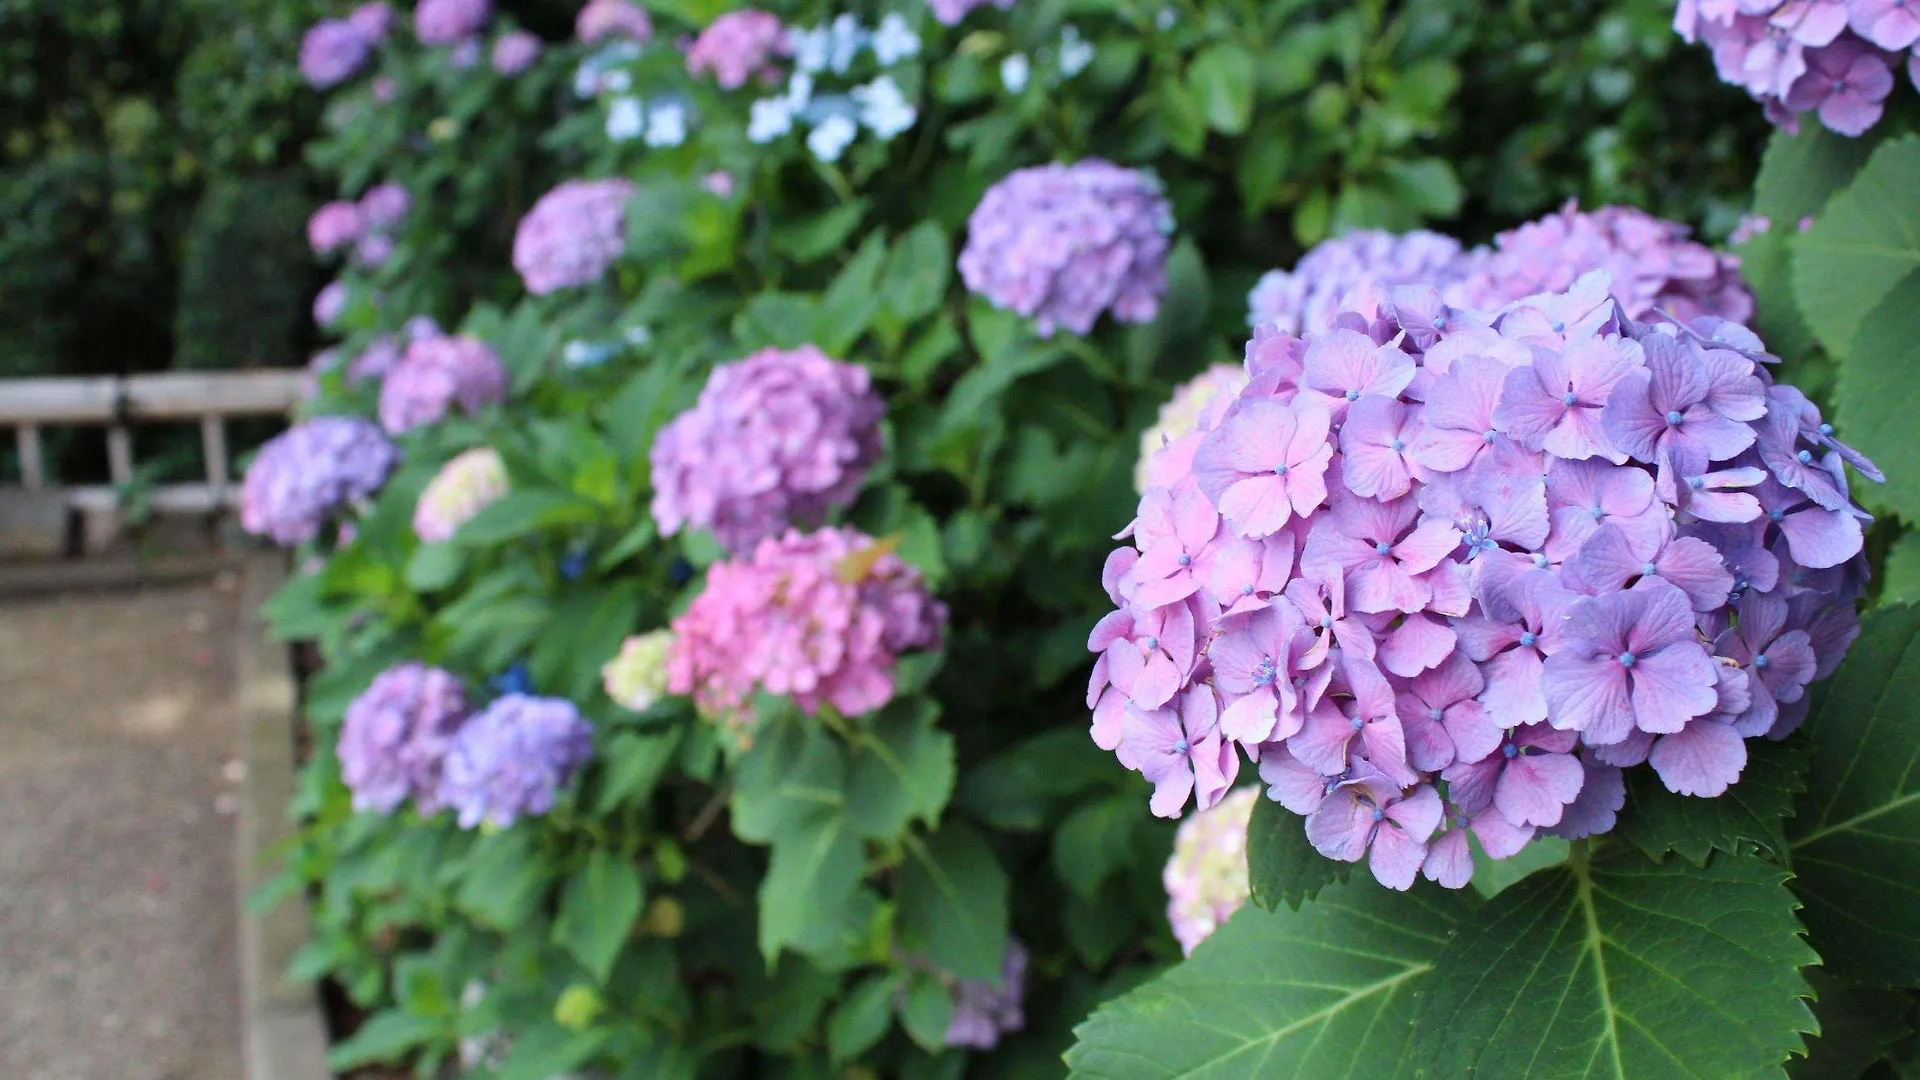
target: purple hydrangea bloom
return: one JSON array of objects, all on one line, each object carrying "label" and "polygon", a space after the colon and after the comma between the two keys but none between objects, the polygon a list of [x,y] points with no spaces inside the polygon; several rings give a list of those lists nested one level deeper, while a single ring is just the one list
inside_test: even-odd
[{"label": "purple hydrangea bloom", "polygon": [[1329,858],[1367,862],[1378,881],[1404,890],[1421,874],[1454,888],[1471,877],[1473,841],[1494,858],[1511,857],[1539,832],[1572,839],[1610,830],[1625,799],[1624,769],[1646,766],[1674,793],[1712,798],[1740,780],[1749,737],[1782,737],[1805,718],[1808,684],[1833,670],[1858,630],[1852,607],[1863,586],[1862,512],[1848,494],[1848,469],[1875,480],[1880,471],[1839,440],[1802,393],[1774,383],[1763,343],[1745,328],[1705,314],[1689,321],[1660,306],[1637,322],[1603,270],[1573,280],[1566,290],[1505,301],[1487,314],[1452,306],[1436,287],[1356,288],[1346,310],[1303,339],[1258,326],[1239,379],[1196,417],[1191,456],[1161,455],[1101,580],[1115,607],[1090,634],[1092,739],[1153,784],[1152,811],[1169,818],[1224,798],[1245,759],[1257,763],[1269,796],[1305,818],[1307,838]]},{"label": "purple hydrangea bloom", "polygon": [[383,41],[391,30],[394,14],[390,5],[380,0],[371,0],[360,5],[348,15],[347,20],[370,42],[377,43]]},{"label": "purple hydrangea bloom", "polygon": [[1359,230],[1321,242],[1304,255],[1291,272],[1275,270],[1263,275],[1249,296],[1249,325],[1270,324],[1285,333],[1324,332],[1346,298],[1368,281],[1385,287],[1446,278],[1461,254],[1460,243],[1448,237],[1423,230],[1398,235],[1379,230]]},{"label": "purple hydrangea bloom", "polygon": [[461,827],[470,829],[484,822],[500,828],[509,827],[522,816],[540,816],[551,810],[559,793],[593,754],[592,726],[581,716],[576,706],[567,700],[512,693],[498,699],[459,728],[446,755],[439,797],[442,804],[455,810]]},{"label": "purple hydrangea bloom", "polygon": [[1085,335],[1104,310],[1121,322],[1138,323],[1153,320],[1166,287],[1165,264],[1172,227],[1171,208],[1154,176],[1093,158],[1070,166],[1055,164],[1016,170],[991,187],[968,219],[968,241],[957,263],[967,287],[1000,307],[1034,319],[1039,333],[1049,337],[1058,326]]},{"label": "purple hydrangea bloom", "polygon": [[369,189],[362,195],[358,208],[362,220],[367,228],[376,231],[387,231],[396,228],[405,218],[411,206],[411,199],[406,187],[390,182],[377,185]]},{"label": "purple hydrangea bloom", "polygon": [[1012,10],[1016,0],[927,0],[929,10],[942,25],[953,26],[957,25],[975,8],[989,3],[1001,11]]},{"label": "purple hydrangea bloom", "polygon": [[491,347],[471,336],[427,337],[413,342],[383,379],[378,408],[381,426],[394,436],[421,425],[437,422],[455,405],[470,416],[505,399],[510,378]]},{"label": "purple hydrangea bloom", "polygon": [[1004,1034],[1021,1030],[1025,1025],[1023,1005],[1028,959],[1026,948],[1017,940],[1009,939],[1004,954],[1000,978],[997,983],[985,980],[956,980],[953,989],[954,1014],[945,1038],[946,1045],[984,1050],[994,1048]]},{"label": "purple hydrangea bloom", "polygon": [[791,50],[787,30],[778,16],[765,11],[742,9],[720,15],[700,33],[686,51],[687,72],[694,76],[710,73],[721,88],[731,90],[741,88],[751,77],[778,78],[778,68],[771,63],[774,57],[787,55]]},{"label": "purple hydrangea bloom", "polygon": [[652,23],[645,9],[629,0],[589,0],[576,17],[576,36],[584,43],[591,45],[613,37],[625,38],[643,44],[652,37]]},{"label": "purple hydrangea bloom", "polygon": [[326,89],[350,78],[363,66],[371,52],[371,43],[359,28],[347,20],[330,19],[321,21],[309,29],[303,37],[299,60],[300,71],[309,85],[316,89]]},{"label": "purple hydrangea bloom", "polygon": [[384,670],[347,709],[336,749],[344,782],[352,793],[355,810],[390,814],[410,797],[423,815],[438,811],[443,764],[455,735],[470,714],[464,692],[457,678],[442,669],[407,661]]},{"label": "purple hydrangea bloom", "polygon": [[327,520],[339,510],[372,497],[380,489],[399,459],[396,449],[375,425],[355,417],[323,417],[301,422],[263,446],[247,470],[242,486],[240,514],[243,529],[289,546],[313,539]]},{"label": "purple hydrangea bloom", "polygon": [[525,31],[514,31],[501,36],[495,43],[491,52],[490,62],[494,72],[504,76],[517,75],[529,68],[537,61],[543,49],[542,41],[535,35]]},{"label": "purple hydrangea bloom", "polygon": [[544,195],[520,222],[514,240],[512,260],[528,291],[538,296],[599,280],[625,248],[624,206],[635,190],[632,184],[619,178],[599,181],[566,181]]},{"label": "purple hydrangea bloom", "polygon": [[491,0],[419,0],[415,10],[414,21],[416,35],[422,44],[433,46],[455,45],[472,39],[485,25],[491,15]]},{"label": "purple hydrangea bloom", "polygon": [[828,512],[851,502],[869,465],[879,457],[884,406],[865,368],[832,360],[811,345],[792,350],[769,349],[715,368],[694,406],[658,432],[650,452],[654,489],[652,513],[664,536],[688,527],[709,529],[729,552],[740,554],[791,526],[811,527],[822,523]]},{"label": "purple hydrangea bloom", "polygon": [[325,255],[356,241],[366,233],[366,223],[357,204],[345,201],[335,201],[322,205],[310,218],[306,229],[310,245],[316,254]]},{"label": "purple hydrangea bloom", "polygon": [[[1742,87],[1763,104],[1767,118],[1790,131],[1797,131],[1800,116],[1812,111],[1826,128],[1848,137],[1862,134],[1879,121],[1894,83],[1893,68],[1904,52],[1920,44],[1920,9],[1909,0],[1680,0],[1673,26],[1684,39],[1707,45],[1722,80]],[[1907,57],[1910,70],[1920,67],[1920,61]]]},{"label": "purple hydrangea bloom", "polygon": [[312,308],[312,313],[315,323],[322,328],[330,326],[344,311],[349,298],[349,291],[345,282],[336,280],[323,287],[316,296]]}]

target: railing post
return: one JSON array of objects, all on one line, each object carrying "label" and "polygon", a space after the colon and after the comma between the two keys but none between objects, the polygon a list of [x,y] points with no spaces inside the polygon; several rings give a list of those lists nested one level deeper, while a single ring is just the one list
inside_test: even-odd
[{"label": "railing post", "polygon": [[209,413],[200,420],[207,481],[211,494],[211,501],[216,508],[224,506],[229,482],[229,467],[223,417]]},{"label": "railing post", "polygon": [[21,423],[16,428],[16,440],[23,484],[27,490],[39,490],[45,486],[44,464],[38,426],[30,423]]}]

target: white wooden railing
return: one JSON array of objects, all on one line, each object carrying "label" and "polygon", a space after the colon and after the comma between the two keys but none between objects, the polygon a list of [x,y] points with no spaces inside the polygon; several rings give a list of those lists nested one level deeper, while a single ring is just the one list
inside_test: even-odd
[{"label": "white wooden railing", "polygon": [[304,375],[298,371],[262,371],[148,374],[118,377],[0,379],[0,428],[14,428],[23,486],[32,492],[49,488],[40,434],[48,427],[105,427],[110,484],[61,488],[69,508],[85,513],[116,509],[135,474],[134,425],[141,423],[199,421],[206,475],[203,482],[159,485],[151,493],[150,505],[158,512],[204,513],[236,505],[238,495],[231,471],[225,421],[236,417],[285,415],[301,397]]}]

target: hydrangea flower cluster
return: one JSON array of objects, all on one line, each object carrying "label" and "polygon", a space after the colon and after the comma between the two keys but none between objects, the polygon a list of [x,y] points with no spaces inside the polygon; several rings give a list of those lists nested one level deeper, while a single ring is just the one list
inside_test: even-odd
[{"label": "hydrangea flower cluster", "polygon": [[694,405],[659,432],[650,450],[653,488],[652,514],[663,535],[672,536],[687,526],[711,530],[725,549],[738,555],[791,526],[811,527],[822,523],[829,511],[850,504],[866,471],[882,450],[880,423],[886,410],[864,367],[832,360],[810,344],[793,350],[767,349],[715,368]]},{"label": "hydrangea flower cluster", "polygon": [[343,780],[352,793],[355,810],[390,814],[411,797],[422,814],[431,815],[439,810],[443,765],[455,735],[470,715],[465,694],[458,680],[446,670],[407,661],[384,670],[347,709],[336,749]]},{"label": "hydrangea flower cluster", "polygon": [[1170,400],[1160,407],[1156,422],[1141,435],[1140,453],[1135,472],[1135,486],[1142,494],[1149,486],[1170,484],[1191,468],[1192,453],[1204,431],[1211,429],[1247,382],[1243,370],[1231,364],[1216,364],[1176,388]]},{"label": "hydrangea flower cluster", "polygon": [[1249,325],[1269,324],[1286,334],[1324,331],[1329,326],[1341,300],[1366,283],[1381,288],[1424,282],[1436,286],[1448,305],[1490,315],[1509,303],[1544,292],[1566,291],[1584,273],[1602,269],[1611,275],[1614,295],[1630,318],[1641,319],[1658,310],[1685,321],[1707,314],[1742,323],[1753,315],[1753,296],[1739,273],[1739,260],[1690,240],[1688,227],[1619,205],[1583,213],[1571,202],[1561,210],[1497,235],[1492,246],[1465,250],[1453,239],[1423,230],[1401,235],[1363,230],[1322,242],[1304,255],[1292,272],[1272,271],[1263,276],[1249,296]]},{"label": "hydrangea flower cluster", "polygon": [[670,631],[660,630],[627,638],[614,658],[602,668],[603,686],[610,700],[632,712],[645,712],[668,693],[668,658],[674,638]]},{"label": "hydrangea flower cluster", "polygon": [[566,181],[542,196],[518,225],[513,246],[513,263],[530,294],[545,295],[562,289],[592,283],[601,278],[625,248],[625,204],[635,191],[632,183],[618,178],[594,181]]},{"label": "hydrangea flower cluster", "polygon": [[1032,54],[1016,51],[1003,57],[999,70],[1002,85],[1009,94],[1019,95],[1030,85],[1037,64],[1040,68],[1043,86],[1052,87],[1077,76],[1091,64],[1095,56],[1095,49],[1092,43],[1085,40],[1075,25],[1067,24],[1061,27],[1057,45],[1043,48]]},{"label": "hydrangea flower cluster", "polygon": [[307,83],[316,90],[324,90],[345,81],[359,71],[371,54],[373,42],[351,21],[344,19],[327,19],[315,24],[303,36],[299,58],[299,68]]},{"label": "hydrangea flower cluster", "polygon": [[244,530],[289,546],[313,539],[327,520],[340,509],[369,499],[379,490],[398,461],[398,452],[376,425],[357,418],[335,416],[305,420],[264,444],[250,465],[242,482],[240,516]]},{"label": "hydrangea flower cluster", "polygon": [[777,57],[788,55],[791,51],[785,26],[775,14],[754,9],[741,9],[720,15],[700,33],[685,53],[688,73],[696,77],[710,73],[721,89],[738,90],[751,78],[776,81],[780,72],[771,62]]},{"label": "hydrangea flower cluster", "polygon": [[435,336],[416,339],[383,379],[378,406],[380,424],[394,436],[421,425],[439,422],[454,405],[470,416],[505,399],[510,377],[493,350],[485,343],[469,336]]},{"label": "hydrangea flower cluster", "polygon": [[1212,807],[1187,816],[1177,831],[1173,853],[1163,872],[1163,882],[1169,898],[1168,916],[1174,935],[1188,956],[1246,902],[1250,895],[1247,856],[1248,824],[1260,790],[1256,787],[1240,787]]},{"label": "hydrangea flower cluster", "polygon": [[496,40],[490,55],[490,65],[497,74],[510,77],[522,73],[537,61],[543,50],[543,44],[537,36],[526,31],[516,30],[503,35]]},{"label": "hydrangea flower cluster", "polygon": [[1147,490],[1103,576],[1116,608],[1091,634],[1093,739],[1156,785],[1151,807],[1164,817],[1220,801],[1248,756],[1275,799],[1306,818],[1310,842],[1329,858],[1368,862],[1380,882],[1404,890],[1419,873],[1456,888],[1471,874],[1468,832],[1496,859],[1511,856],[1541,831],[1573,838],[1609,830],[1625,796],[1621,769],[1647,762],[1673,792],[1718,796],[1742,774],[1748,737],[1783,737],[1806,717],[1806,685],[1836,668],[1858,628],[1853,603],[1863,583],[1862,512],[1849,498],[1843,462],[1875,481],[1881,474],[1841,442],[1802,393],[1773,381],[1762,341],[1740,325],[1705,316],[1686,326],[1632,321],[1596,271],[1564,291],[1519,301],[1488,322],[1446,305],[1431,286],[1362,291],[1325,332],[1301,338],[1260,327],[1246,350],[1247,385],[1197,444],[1189,472]]},{"label": "hydrangea flower cluster", "polygon": [[1798,131],[1799,116],[1812,111],[1829,130],[1848,136],[1860,135],[1879,121],[1895,82],[1894,67],[1904,58],[1910,80],[1920,86],[1920,9],[1906,0],[1679,0],[1673,27],[1687,41],[1708,45],[1721,80],[1745,89],[1765,106],[1767,118],[1790,131]]},{"label": "hydrangea flower cluster", "polygon": [[810,533],[793,532],[761,541],[750,555],[710,566],[704,590],[672,624],[674,638],[668,659],[669,687],[675,694],[691,694],[700,710],[732,728],[745,729],[756,690],[789,696],[809,715],[826,705],[853,717],[885,706],[894,692],[894,668],[901,653],[938,646],[946,620],[946,607],[931,597],[918,571],[874,539],[851,529],[826,528]]},{"label": "hydrangea flower cluster", "polygon": [[1319,243],[1302,257],[1291,272],[1274,270],[1262,275],[1249,296],[1249,326],[1271,324],[1284,333],[1295,334],[1323,329],[1330,323],[1342,299],[1367,279],[1386,287],[1447,278],[1462,252],[1461,245],[1451,238],[1425,230],[1399,235],[1379,230],[1358,230]]},{"label": "hydrangea flower cluster", "polygon": [[927,0],[928,7],[937,21],[947,26],[955,26],[964,20],[967,14],[975,8],[989,3],[1000,11],[1012,10],[1016,0]]},{"label": "hydrangea flower cluster", "polygon": [[410,194],[399,184],[385,183],[369,189],[358,203],[337,199],[321,206],[309,219],[307,230],[310,245],[317,255],[327,255],[352,244],[356,261],[365,266],[378,266],[389,258],[393,249],[391,233],[405,218],[411,206]]},{"label": "hydrangea flower cluster", "polygon": [[307,224],[307,235],[310,246],[316,254],[324,256],[355,242],[365,233],[365,224],[359,207],[351,201],[337,200],[324,204],[311,215]]},{"label": "hydrangea flower cluster", "polygon": [[1034,319],[1039,333],[1049,337],[1058,326],[1085,335],[1103,311],[1128,324],[1153,320],[1166,287],[1165,264],[1173,228],[1172,212],[1158,179],[1148,172],[1124,168],[1100,159],[1087,159],[1072,165],[1051,164],[1017,170],[991,186],[969,217],[967,242],[957,264],[967,287],[1000,307]]},{"label": "hydrangea flower cluster", "polygon": [[430,46],[455,46],[472,41],[491,17],[491,0],[419,0],[414,12],[414,21],[416,36],[422,44]]},{"label": "hydrangea flower cluster", "polygon": [[473,828],[483,822],[506,829],[521,817],[542,815],[553,809],[558,793],[592,756],[592,728],[571,701],[512,692],[499,698],[459,728],[445,759],[440,801],[455,811],[461,828]]},{"label": "hydrangea flower cluster", "polygon": [[1025,1020],[1023,1003],[1029,957],[1024,944],[1010,937],[1005,948],[999,981],[956,979],[952,988],[954,1014],[944,1038],[946,1046],[985,1050],[994,1049],[1003,1035],[1024,1029]]},{"label": "hydrangea flower cluster", "polygon": [[575,27],[577,39],[586,44],[597,44],[612,38],[620,38],[643,44],[651,39],[653,30],[650,18],[645,9],[629,0],[590,0],[577,15]]},{"label": "hydrangea flower cluster", "polygon": [[415,535],[424,543],[444,542],[452,538],[459,528],[509,491],[510,481],[501,455],[492,448],[480,447],[465,451],[448,461],[422,491],[413,517]]},{"label": "hydrangea flower cluster", "polygon": [[[898,12],[887,14],[871,31],[848,13],[810,29],[787,28],[784,39],[795,64],[783,93],[754,101],[750,107],[747,135],[751,143],[764,144],[792,133],[800,125],[809,129],[805,141],[809,152],[822,161],[836,162],[864,128],[883,143],[912,128],[918,119],[917,106],[906,98],[898,83],[885,70],[919,54],[922,41]],[[851,73],[862,54],[870,52],[873,62],[867,70],[879,70],[868,82],[854,83]],[[816,84],[828,79],[844,80],[843,87],[824,92]]]}]

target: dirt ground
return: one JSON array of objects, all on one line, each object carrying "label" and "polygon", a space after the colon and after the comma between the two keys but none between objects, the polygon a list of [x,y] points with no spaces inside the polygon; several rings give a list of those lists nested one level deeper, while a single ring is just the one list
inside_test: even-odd
[{"label": "dirt ground", "polygon": [[234,860],[238,730],[233,706],[236,587],[231,574],[213,583],[0,600],[0,1078],[7,1080],[242,1080]]}]

